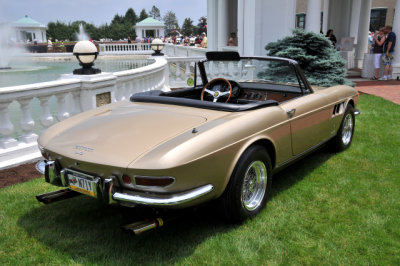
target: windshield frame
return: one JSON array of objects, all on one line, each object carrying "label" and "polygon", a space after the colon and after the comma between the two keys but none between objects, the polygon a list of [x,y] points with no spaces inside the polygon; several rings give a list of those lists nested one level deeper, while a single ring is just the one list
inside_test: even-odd
[{"label": "windshield frame", "polygon": [[[208,83],[208,79],[204,63],[212,61],[218,62],[219,61],[230,61],[235,62],[243,60],[251,60],[253,59],[263,61],[268,61],[285,62],[293,66],[299,85],[302,94],[307,94],[314,93],[311,86],[305,77],[303,72],[296,61],[291,59],[278,57],[260,56],[255,56],[251,57],[247,56],[245,57],[235,57],[230,60],[224,56],[222,59],[215,58],[211,59],[205,59],[198,62],[198,66],[200,74],[200,77],[202,81],[203,85]],[[209,53],[213,53],[213,55],[218,52],[206,52],[206,56]],[[304,83],[304,87],[300,85]],[[220,52],[219,53],[223,54],[225,52]],[[196,85],[196,80],[195,83]]]}]

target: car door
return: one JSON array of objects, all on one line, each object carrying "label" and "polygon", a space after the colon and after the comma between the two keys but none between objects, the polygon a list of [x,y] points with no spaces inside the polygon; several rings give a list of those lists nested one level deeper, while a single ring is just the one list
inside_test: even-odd
[{"label": "car door", "polygon": [[308,150],[322,142],[331,136],[331,131],[332,127],[330,121],[332,117],[331,112],[331,108],[326,97],[320,94],[314,93],[309,93],[290,101],[281,104],[281,108],[283,108],[287,114],[291,128],[292,148],[292,152],[294,156],[298,155]]}]

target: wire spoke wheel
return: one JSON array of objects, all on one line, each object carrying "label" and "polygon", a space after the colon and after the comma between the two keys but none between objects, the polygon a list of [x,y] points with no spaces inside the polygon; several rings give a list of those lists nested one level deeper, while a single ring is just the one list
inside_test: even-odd
[{"label": "wire spoke wheel", "polygon": [[242,189],[242,193],[241,198],[242,203],[245,208],[250,211],[257,209],[263,201],[267,186],[267,172],[265,164],[261,161],[253,161],[247,169],[245,173]]},{"label": "wire spoke wheel", "polygon": [[350,142],[352,137],[353,131],[353,121],[352,116],[349,112],[345,117],[344,121],[342,135],[342,141],[344,145],[348,145]]}]

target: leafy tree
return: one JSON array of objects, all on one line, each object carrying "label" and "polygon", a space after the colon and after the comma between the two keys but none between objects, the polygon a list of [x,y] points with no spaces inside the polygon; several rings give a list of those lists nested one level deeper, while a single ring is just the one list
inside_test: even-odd
[{"label": "leafy tree", "polygon": [[191,35],[194,33],[194,28],[193,21],[189,18],[185,18],[185,19],[182,26],[181,31],[182,34],[186,36],[190,36]]},{"label": "leafy tree", "polygon": [[153,4],[151,11],[149,12],[149,16],[152,17],[157,20],[161,20],[160,10],[154,5]]},{"label": "leafy tree", "polygon": [[139,17],[139,21],[141,21],[147,18],[148,17],[150,16],[146,13],[145,9],[141,9],[143,10],[141,11]]},{"label": "leafy tree", "polygon": [[207,32],[207,17],[203,16],[201,17],[200,17],[198,21],[199,21],[197,25],[197,33],[200,34],[204,32],[208,33]]},{"label": "leafy tree", "polygon": [[[346,79],[346,75],[345,62],[340,55],[332,45],[328,38],[320,34],[305,31],[301,29],[294,29],[293,34],[275,42],[271,42],[265,46],[269,56],[275,56],[289,58],[296,60],[311,84],[321,86],[331,86],[341,84],[353,85],[350,81]],[[277,74],[278,76],[280,71],[277,67]]]},{"label": "leafy tree", "polygon": [[74,40],[74,32],[69,25],[66,25],[65,23],[58,21],[56,23],[52,22],[49,22],[48,25],[48,29],[46,33],[48,37],[52,37],[53,41],[57,39],[59,40],[63,40],[67,39]]},{"label": "leafy tree", "polygon": [[129,23],[133,26],[134,25],[136,25],[138,18],[135,12],[132,8],[130,8],[126,11],[125,15],[124,20],[125,23]]},{"label": "leafy tree", "polygon": [[170,36],[173,30],[179,28],[178,23],[178,21],[176,15],[173,11],[169,11],[164,15],[163,19],[165,26],[165,32],[166,36]]}]

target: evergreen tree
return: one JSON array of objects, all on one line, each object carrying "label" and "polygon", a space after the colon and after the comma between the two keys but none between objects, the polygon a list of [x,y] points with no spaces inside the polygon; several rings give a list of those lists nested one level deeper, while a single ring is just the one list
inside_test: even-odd
[{"label": "evergreen tree", "polygon": [[[329,39],[320,34],[305,31],[301,29],[295,29],[292,36],[288,36],[276,42],[271,42],[265,46],[269,56],[275,56],[288,58],[296,60],[299,64],[308,80],[311,84],[325,87],[342,84],[353,85],[346,77],[347,72],[345,68],[345,62],[333,46]],[[275,70],[277,76],[283,71],[278,67]]]},{"label": "evergreen tree", "polygon": [[157,7],[153,5],[151,11],[149,12],[149,16],[152,17],[157,20],[161,20],[160,10]]},{"label": "evergreen tree", "polygon": [[145,10],[146,9],[142,9],[142,11],[140,13],[139,18],[139,22],[147,18],[148,16],[148,15]]},{"label": "evergreen tree", "polygon": [[192,35],[194,31],[194,27],[193,22],[190,18],[185,18],[185,19],[182,26],[181,31],[182,34],[186,36],[188,36]]},{"label": "evergreen tree", "polygon": [[122,24],[124,21],[124,17],[117,14],[116,14],[111,22],[111,26],[113,24]]},{"label": "evergreen tree", "polygon": [[133,26],[136,25],[138,18],[135,12],[132,8],[129,8],[126,12],[124,17],[124,21],[125,23],[129,23]]},{"label": "evergreen tree", "polygon": [[166,30],[165,31],[166,36],[170,36],[173,30],[178,29],[178,27],[179,29],[178,22],[176,15],[173,11],[168,11],[163,18]]},{"label": "evergreen tree", "polygon": [[198,21],[200,22],[197,25],[197,32],[199,35],[204,32],[207,33],[207,17],[204,16],[200,17]]}]

